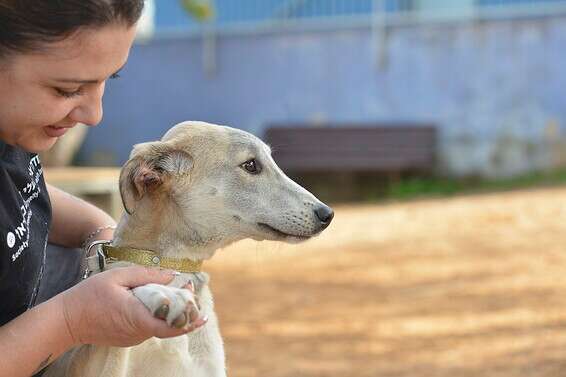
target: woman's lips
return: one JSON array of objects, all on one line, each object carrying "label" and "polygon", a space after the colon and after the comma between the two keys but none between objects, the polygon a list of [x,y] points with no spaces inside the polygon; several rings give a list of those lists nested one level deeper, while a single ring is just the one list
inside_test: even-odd
[{"label": "woman's lips", "polygon": [[62,127],[50,126],[46,126],[45,128],[44,126],[45,133],[50,137],[59,137],[64,135],[70,128],[71,127]]}]

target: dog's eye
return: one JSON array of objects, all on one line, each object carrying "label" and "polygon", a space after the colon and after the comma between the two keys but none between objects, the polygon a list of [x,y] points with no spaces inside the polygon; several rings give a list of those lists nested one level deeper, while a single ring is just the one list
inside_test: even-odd
[{"label": "dog's eye", "polygon": [[240,166],[249,173],[252,174],[259,174],[261,171],[261,167],[259,163],[254,159],[250,159],[252,160],[247,161]]}]

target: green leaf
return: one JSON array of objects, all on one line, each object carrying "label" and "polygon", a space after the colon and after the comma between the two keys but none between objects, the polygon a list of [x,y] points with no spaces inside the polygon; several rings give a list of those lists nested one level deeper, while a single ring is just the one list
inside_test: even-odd
[{"label": "green leaf", "polygon": [[195,18],[200,21],[205,21],[213,18],[215,14],[213,5],[210,0],[180,0],[183,7],[187,12]]}]

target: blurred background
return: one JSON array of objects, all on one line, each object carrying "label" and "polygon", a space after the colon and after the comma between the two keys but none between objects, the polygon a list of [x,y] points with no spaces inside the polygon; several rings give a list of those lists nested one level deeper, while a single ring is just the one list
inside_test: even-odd
[{"label": "blurred background", "polygon": [[64,137],[50,153],[43,156],[48,181],[96,203],[118,217],[122,211],[117,186],[118,169],[127,159],[133,144],[158,139],[173,125],[184,120],[199,120],[236,127],[255,134],[273,146],[275,160],[293,178],[336,208],[335,221],[321,237],[301,245],[242,242],[219,252],[208,265],[226,344],[230,376],[566,376],[566,249],[566,68],[566,0],[165,0],[149,1],[128,63],[118,80],[107,82],[102,125],[92,129],[80,128]]}]

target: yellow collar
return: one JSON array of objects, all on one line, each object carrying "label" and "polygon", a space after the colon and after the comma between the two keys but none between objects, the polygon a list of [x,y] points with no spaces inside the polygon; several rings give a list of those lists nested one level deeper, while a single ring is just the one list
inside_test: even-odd
[{"label": "yellow collar", "polygon": [[165,257],[159,255],[151,251],[126,247],[116,247],[108,245],[103,245],[102,247],[105,255],[109,260],[130,262],[141,265],[166,268],[185,273],[190,273],[201,272],[203,263],[203,261],[195,261],[188,259],[180,259]]}]

